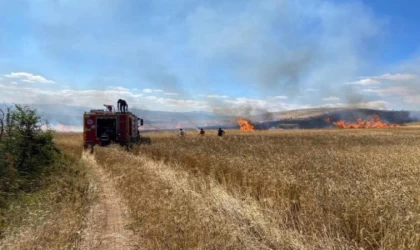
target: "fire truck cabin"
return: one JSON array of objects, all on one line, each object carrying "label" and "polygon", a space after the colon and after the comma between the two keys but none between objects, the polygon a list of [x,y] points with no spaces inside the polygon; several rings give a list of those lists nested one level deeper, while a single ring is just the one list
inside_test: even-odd
[{"label": "fire truck cabin", "polygon": [[84,129],[83,134],[84,146],[86,147],[96,145],[106,146],[111,143],[118,143],[124,145],[139,141],[140,136],[138,127],[143,125],[143,120],[130,112],[116,112],[100,110],[90,110],[89,112],[85,112],[83,118]]}]

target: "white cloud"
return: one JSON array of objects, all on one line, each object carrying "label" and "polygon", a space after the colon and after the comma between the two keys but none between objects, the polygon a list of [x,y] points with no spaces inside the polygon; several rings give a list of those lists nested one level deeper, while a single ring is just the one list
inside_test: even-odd
[{"label": "white cloud", "polygon": [[110,86],[107,88],[114,90],[124,91],[128,91],[130,90],[126,88],[121,86]]},{"label": "white cloud", "polygon": [[265,100],[257,99],[248,98],[244,97],[239,97],[241,98],[236,98],[232,100],[226,100],[223,102],[235,105],[251,104],[259,106],[263,106],[268,104],[269,102]]},{"label": "white cloud", "polygon": [[179,94],[171,92],[165,92],[164,95],[171,96],[175,96],[179,95]]},{"label": "white cloud", "polygon": [[377,109],[382,110],[387,108],[387,107],[390,103],[385,101],[379,100],[378,101],[362,102],[350,104],[346,103],[333,103],[329,104],[315,105],[311,107],[313,108],[360,108]]},{"label": "white cloud", "polygon": [[351,82],[346,83],[346,84],[351,85],[377,85],[381,83],[377,80],[370,78],[365,78],[367,79],[362,79],[357,81]]},{"label": "white cloud", "polygon": [[150,100],[162,105],[175,107],[199,109],[207,108],[209,107],[207,103],[208,102],[202,101],[191,100],[185,99],[178,99],[164,98],[153,96],[146,96],[145,99]]},{"label": "white cloud", "polygon": [[22,72],[12,72],[12,73],[4,75],[4,76],[8,78],[19,79],[24,82],[35,83],[51,84],[55,84],[55,82],[51,80],[49,80],[39,75],[34,75],[30,73]]},{"label": "white cloud", "polygon": [[83,106],[101,108],[106,104],[116,105],[117,99],[125,99],[129,105],[135,101],[143,99],[141,95],[132,93],[127,91],[110,89],[106,90],[76,90],[72,89],[56,90],[47,90],[30,87],[24,87],[17,85],[10,85],[0,84],[1,101],[7,103],[43,104],[64,104],[74,106]]},{"label": "white cloud", "polygon": [[392,86],[394,87],[382,88],[373,88],[365,89],[362,91],[375,93],[381,96],[408,96],[418,93],[411,88],[406,86]]},{"label": "white cloud", "polygon": [[17,83],[13,81],[14,82],[10,82],[10,84],[15,85],[19,84]]},{"label": "white cloud", "polygon": [[288,96],[274,96],[275,99],[280,99],[284,100],[288,99]]},{"label": "white cloud", "polygon": [[145,96],[128,91],[123,88],[109,88],[105,90],[76,90],[72,89],[56,90],[47,90],[30,87],[24,87],[4,83],[0,84],[1,102],[10,103],[39,104],[63,104],[73,106],[83,106],[102,109],[104,104],[116,105],[117,99],[122,99],[126,100],[130,108],[134,107],[147,109],[160,110],[164,110],[170,108],[180,111],[187,111],[209,109],[211,108],[206,101],[201,101],[185,99],[180,99],[164,98],[151,95]]},{"label": "white cloud", "polygon": [[226,95],[219,95],[214,94],[210,95],[205,96],[208,98],[217,99],[221,99],[228,98],[228,96]]},{"label": "white cloud", "polygon": [[385,80],[398,81],[413,80],[413,79],[417,78],[417,75],[409,74],[391,74],[387,73],[380,76],[373,77],[374,79]]},{"label": "white cloud", "polygon": [[[320,107],[359,107],[384,109],[389,103],[382,101],[376,101],[353,104],[351,105],[343,103],[332,103],[321,105],[304,105],[287,103],[280,99],[276,101],[272,98],[260,99],[243,97],[232,99],[226,99],[215,106],[207,101],[184,99],[165,98],[152,95],[144,96],[123,90],[108,89],[106,90],[75,90],[71,89],[59,90],[45,90],[36,88],[24,87],[13,85],[0,84],[0,92],[3,93],[1,101],[7,103],[21,103],[23,99],[26,104],[64,104],[72,106],[83,106],[101,109],[104,104],[110,104],[116,106],[116,101],[121,98],[126,100],[130,108],[137,108],[157,110],[191,111],[196,110],[214,111],[234,115],[252,115],[267,112],[274,112],[297,109]],[[420,95],[405,99],[407,103],[419,103]]]},{"label": "white cloud", "polygon": [[341,99],[337,97],[325,97],[327,98],[323,98],[322,100],[327,101],[338,101]]},{"label": "white cloud", "polygon": [[149,88],[141,90],[145,93],[159,92],[163,92],[163,90],[157,89],[147,89]]},{"label": "white cloud", "polygon": [[154,96],[145,96],[144,99],[151,100],[155,100],[159,98],[155,96]]}]

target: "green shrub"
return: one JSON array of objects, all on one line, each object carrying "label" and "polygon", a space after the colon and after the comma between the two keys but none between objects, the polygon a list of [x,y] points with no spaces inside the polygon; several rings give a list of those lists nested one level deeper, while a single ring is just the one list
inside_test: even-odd
[{"label": "green shrub", "polygon": [[0,201],[7,200],[7,197],[19,191],[29,192],[35,190],[38,185],[42,175],[48,167],[52,165],[57,157],[56,156],[59,152],[53,142],[53,134],[47,123],[43,123],[40,117],[35,110],[25,106],[15,105],[14,107],[10,107],[0,112],[0,160]]}]

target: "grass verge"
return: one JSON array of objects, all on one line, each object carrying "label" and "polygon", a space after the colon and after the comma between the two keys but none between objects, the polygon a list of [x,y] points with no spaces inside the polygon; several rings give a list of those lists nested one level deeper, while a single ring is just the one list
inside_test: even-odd
[{"label": "grass verge", "polygon": [[89,185],[86,171],[80,161],[82,150],[81,143],[82,139],[80,134],[55,134],[55,142],[62,152],[59,159],[54,166],[46,169],[41,175],[42,183],[37,189],[32,192],[18,194],[13,198],[8,200],[6,208],[0,211],[1,221],[1,225],[0,229],[1,233],[0,249],[72,249],[77,247],[83,222],[83,217],[89,203]]}]

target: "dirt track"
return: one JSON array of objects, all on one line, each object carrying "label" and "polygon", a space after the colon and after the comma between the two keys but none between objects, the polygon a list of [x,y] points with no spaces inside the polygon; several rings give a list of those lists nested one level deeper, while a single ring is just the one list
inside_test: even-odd
[{"label": "dirt track", "polygon": [[79,249],[139,249],[136,245],[137,241],[135,240],[133,231],[127,228],[130,222],[127,208],[116,190],[115,185],[111,177],[107,175],[101,166],[96,163],[93,155],[86,152],[82,155],[82,159],[90,169],[93,175],[91,183],[92,192],[96,195],[95,201],[92,205],[88,215],[85,229],[82,235],[82,240]]}]

